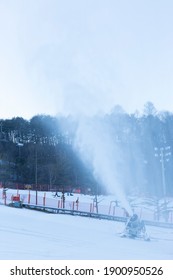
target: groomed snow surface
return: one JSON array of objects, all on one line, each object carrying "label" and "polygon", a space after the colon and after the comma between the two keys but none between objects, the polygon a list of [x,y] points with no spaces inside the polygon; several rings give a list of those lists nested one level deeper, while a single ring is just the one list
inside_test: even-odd
[{"label": "groomed snow surface", "polygon": [[146,260],[151,259],[156,260],[160,259],[167,260],[173,259],[173,229],[169,229],[157,227],[151,227],[147,226],[147,231],[151,238],[150,242],[139,240],[128,239],[117,236],[124,229],[124,223],[117,222],[84,217],[61,214],[50,214],[22,208],[16,208],[0,205],[0,259],[3,260],[39,260],[43,259],[48,260],[97,260],[121,260],[125,259],[129,260],[138,259],[142,259]]}]

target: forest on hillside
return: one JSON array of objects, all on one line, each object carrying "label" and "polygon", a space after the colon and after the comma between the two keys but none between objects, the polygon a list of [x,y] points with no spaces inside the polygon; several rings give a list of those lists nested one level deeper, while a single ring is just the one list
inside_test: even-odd
[{"label": "forest on hillside", "polygon": [[[76,188],[80,189],[84,193],[106,193],[106,187],[95,177],[92,169],[78,153],[74,144],[76,132],[78,128],[78,120],[71,116],[63,116],[37,115],[28,120],[18,117],[0,120],[0,182],[3,187],[22,187],[25,185],[31,185],[33,189],[37,188],[40,190],[61,190],[63,189],[71,191]],[[116,172],[118,176],[119,183],[128,193],[163,196],[164,195],[173,196],[173,113],[169,112],[158,112],[150,101],[149,102],[145,104],[143,113],[127,114],[120,106],[116,106],[109,114],[92,116],[92,121],[94,122],[99,119],[109,130],[112,138],[119,152],[114,154],[116,161]]]}]

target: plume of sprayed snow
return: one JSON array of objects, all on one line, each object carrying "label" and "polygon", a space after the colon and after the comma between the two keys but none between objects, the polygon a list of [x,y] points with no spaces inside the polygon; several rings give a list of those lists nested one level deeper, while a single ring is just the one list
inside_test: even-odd
[{"label": "plume of sprayed snow", "polygon": [[119,185],[118,175],[116,171],[117,159],[120,155],[120,153],[116,146],[115,142],[113,140],[108,126],[104,123],[102,119],[97,117],[93,117],[91,118],[82,116],[78,123],[78,130],[77,130],[75,146],[79,153],[81,158],[85,161],[86,164],[92,166],[93,172],[96,179],[105,186],[109,193],[115,195],[116,199],[120,200],[123,207],[131,214],[132,212],[129,204],[127,200],[122,186]]}]

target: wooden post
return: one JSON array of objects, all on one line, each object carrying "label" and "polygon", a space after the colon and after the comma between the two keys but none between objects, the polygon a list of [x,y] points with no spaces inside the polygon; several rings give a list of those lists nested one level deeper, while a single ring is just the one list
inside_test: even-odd
[{"label": "wooden post", "polygon": [[45,206],[46,202],[46,193],[44,193],[43,200],[43,206]]},{"label": "wooden post", "polygon": [[58,200],[58,208],[60,208],[60,202],[62,201]]},{"label": "wooden post", "polygon": [[4,199],[4,203],[6,206],[6,191],[5,194]]},{"label": "wooden post", "polygon": [[108,214],[110,215],[111,211],[112,201],[110,203],[109,210]]},{"label": "wooden post", "polygon": [[80,201],[76,202],[76,210],[78,211],[79,206],[79,202]]},{"label": "wooden post", "polygon": [[115,216],[115,205],[113,208],[113,216]]},{"label": "wooden post", "polygon": [[30,204],[30,192],[29,190],[28,197],[28,204]]}]

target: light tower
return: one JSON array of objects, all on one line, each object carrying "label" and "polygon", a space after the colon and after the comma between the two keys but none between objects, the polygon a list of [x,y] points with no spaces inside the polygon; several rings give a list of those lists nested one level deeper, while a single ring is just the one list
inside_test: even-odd
[{"label": "light tower", "polygon": [[167,209],[167,204],[166,197],[167,193],[166,188],[165,171],[165,162],[168,162],[169,161],[169,157],[171,156],[170,146],[167,146],[158,148],[156,147],[154,148],[155,152],[155,157],[158,157],[160,161],[161,165],[162,182],[163,193],[164,203],[164,209],[166,215]]}]

